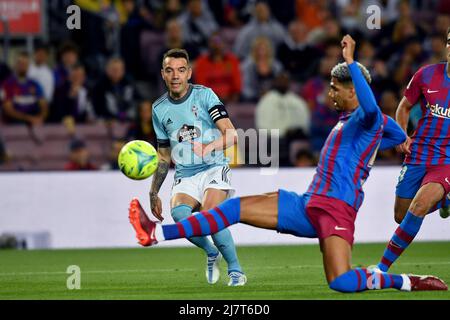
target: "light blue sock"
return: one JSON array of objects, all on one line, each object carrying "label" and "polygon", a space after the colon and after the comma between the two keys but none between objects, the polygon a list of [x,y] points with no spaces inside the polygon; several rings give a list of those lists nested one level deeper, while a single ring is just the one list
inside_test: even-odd
[{"label": "light blue sock", "polygon": [[[216,255],[218,252],[217,248],[214,245],[207,237],[203,236],[196,237],[192,237],[187,239],[192,243],[205,251],[207,255]],[[192,207],[188,205],[182,204],[171,209],[171,214],[175,222],[177,222],[188,217],[192,215]]]},{"label": "light blue sock", "polygon": [[237,271],[242,272],[242,269],[239,263],[235,246],[231,233],[227,228],[223,230],[218,232],[212,235],[212,238],[216,246],[222,254],[228,265],[228,273],[232,271]]}]

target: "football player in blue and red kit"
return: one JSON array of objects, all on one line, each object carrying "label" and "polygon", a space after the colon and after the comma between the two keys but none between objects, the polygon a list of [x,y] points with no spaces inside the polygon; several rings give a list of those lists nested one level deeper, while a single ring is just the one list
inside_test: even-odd
[{"label": "football player in blue and red kit", "polygon": [[447,32],[447,43],[446,48],[447,62],[423,66],[418,70],[408,84],[403,97],[396,112],[396,120],[405,132],[411,109],[416,103],[420,103],[422,116],[413,135],[397,148],[406,154],[396,191],[395,212],[395,220],[400,223],[389,243],[377,267],[382,271],[387,271],[414,239],[421,227],[425,215],[440,208],[440,215],[445,218],[450,214],[450,84],[450,27]]},{"label": "football player in blue and red kit", "polygon": [[3,120],[7,123],[25,123],[32,126],[43,124],[48,114],[48,105],[45,99],[42,87],[35,81],[27,77],[27,73],[29,65],[29,57],[27,53],[21,51],[16,58],[14,74],[4,81],[2,88],[3,94],[3,106],[2,104]]},{"label": "football player in blue and red kit", "polygon": [[260,195],[229,199],[211,210],[199,212],[175,224],[161,225],[149,220],[137,199],[132,199],[129,210],[129,217],[141,245],[148,246],[162,241],[186,237],[208,235],[239,222],[262,228],[275,230],[301,237],[318,238],[323,256],[324,267],[327,280],[331,289],[342,292],[356,292],[371,289],[394,288],[407,291],[424,290],[447,290],[446,284],[440,279],[430,276],[423,277],[403,274],[399,275],[377,272],[362,268],[351,269],[351,249],[353,244],[354,224],[357,212],[362,203],[364,195],[362,186],[368,176],[378,149],[391,148],[404,142],[407,136],[394,120],[382,114],[369,87],[370,75],[365,67],[354,61],[355,41],[347,34],[342,41],[344,63],[339,64],[331,70],[330,96],[334,102],[335,109],[341,113],[339,121],[329,135],[321,152],[319,163],[313,180],[307,192],[301,195],[280,189],[276,192]]}]

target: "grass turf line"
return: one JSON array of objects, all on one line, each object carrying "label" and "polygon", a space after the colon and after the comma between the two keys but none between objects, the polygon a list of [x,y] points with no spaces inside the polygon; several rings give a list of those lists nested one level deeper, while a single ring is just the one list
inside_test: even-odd
[{"label": "grass turf line", "polygon": [[[0,250],[0,299],[179,299],[183,300],[198,299],[365,299],[450,299],[450,292],[400,292],[394,289],[353,294],[343,294],[332,291],[327,286],[323,271],[321,254],[317,245],[301,245],[297,246],[265,246],[237,247],[239,258],[248,279],[247,286],[231,288],[227,286],[226,263],[221,261],[221,277],[218,283],[214,285],[207,284],[204,273],[206,259],[203,253],[195,247],[175,248],[92,249],[86,250],[34,250],[30,251]],[[450,242],[423,242],[412,244],[392,268],[390,272],[399,273],[434,274],[450,284]],[[365,266],[376,263],[384,250],[386,244],[355,244],[353,252],[353,266]],[[78,265],[81,269],[81,290],[67,290],[66,282],[69,276],[66,272],[68,265]]]}]

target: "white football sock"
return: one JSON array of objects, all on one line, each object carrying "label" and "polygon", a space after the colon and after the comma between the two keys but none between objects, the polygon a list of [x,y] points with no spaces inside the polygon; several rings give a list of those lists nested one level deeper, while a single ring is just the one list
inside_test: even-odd
[{"label": "white football sock", "polygon": [[158,242],[164,241],[165,239],[163,232],[162,225],[161,223],[156,223],[155,233],[155,237]]},{"label": "white football sock", "polygon": [[405,274],[401,274],[403,281],[403,282],[402,286],[400,290],[405,291],[411,291],[411,281],[409,277]]}]

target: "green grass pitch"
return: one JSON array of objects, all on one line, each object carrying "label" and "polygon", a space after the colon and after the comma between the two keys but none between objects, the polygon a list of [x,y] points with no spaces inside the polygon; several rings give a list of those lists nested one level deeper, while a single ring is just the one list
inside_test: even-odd
[{"label": "green grass pitch", "polygon": [[[248,277],[248,282],[245,287],[227,287],[226,265],[223,260],[221,277],[218,283],[214,285],[207,284],[204,273],[205,257],[199,249],[193,247],[181,248],[142,248],[120,249],[70,250],[38,250],[32,251],[0,250],[0,299],[169,299],[173,300],[206,299],[400,299],[450,299],[450,292],[400,292],[393,289],[352,294],[343,294],[334,292],[327,287],[323,271],[320,252],[317,244],[297,246],[262,246],[238,247],[238,252],[241,263]],[[450,242],[429,242],[427,243],[413,243],[390,271],[398,273],[434,274],[450,284]],[[353,266],[373,264],[378,260],[386,244],[355,244],[353,254]],[[78,265],[81,270],[81,290],[67,290],[66,283],[69,276],[66,272],[68,265]]]}]

